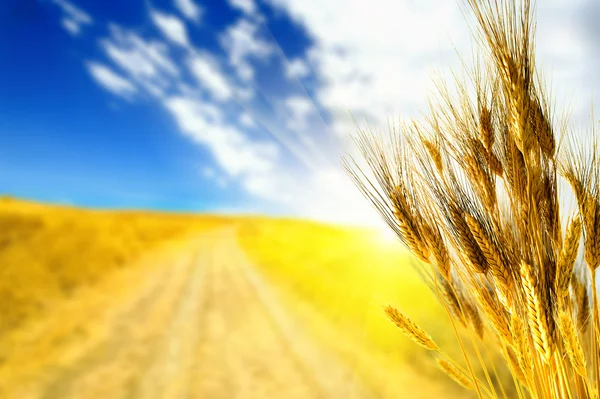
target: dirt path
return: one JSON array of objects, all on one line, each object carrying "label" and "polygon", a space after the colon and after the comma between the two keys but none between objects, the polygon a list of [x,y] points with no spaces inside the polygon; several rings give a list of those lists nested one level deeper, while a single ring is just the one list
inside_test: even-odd
[{"label": "dirt path", "polygon": [[371,398],[351,374],[334,356],[309,337],[295,317],[284,308],[237,244],[234,229],[226,229],[199,237],[182,253],[158,266],[140,270],[110,282],[103,295],[92,293],[57,311],[55,317],[11,339],[0,340],[0,398],[79,398],[205,398],[209,399],[310,398]]}]

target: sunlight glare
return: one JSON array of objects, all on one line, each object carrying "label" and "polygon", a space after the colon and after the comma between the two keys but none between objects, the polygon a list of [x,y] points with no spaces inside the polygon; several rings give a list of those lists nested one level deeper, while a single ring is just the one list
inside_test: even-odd
[{"label": "sunlight glare", "polygon": [[391,245],[398,245],[399,243],[399,239],[397,235],[395,233],[389,226],[385,225],[379,229],[379,231],[378,238],[382,244]]}]

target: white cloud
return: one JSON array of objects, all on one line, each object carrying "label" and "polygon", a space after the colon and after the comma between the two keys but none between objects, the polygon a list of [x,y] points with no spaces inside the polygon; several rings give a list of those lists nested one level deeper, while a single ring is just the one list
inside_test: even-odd
[{"label": "white cloud", "polygon": [[237,9],[248,15],[253,15],[257,12],[257,8],[256,3],[252,0],[229,0],[229,3],[232,7]]},{"label": "white cloud", "polygon": [[299,79],[307,76],[310,71],[306,62],[301,59],[297,58],[297,59],[292,60],[285,65],[285,72],[287,77],[291,79]]},{"label": "white cloud", "polygon": [[185,17],[194,22],[199,23],[201,19],[203,13],[203,9],[192,0],[175,0],[175,6]]},{"label": "white cloud", "polygon": [[256,127],[256,123],[253,118],[248,112],[244,112],[240,115],[239,120],[241,125],[247,128],[251,128]]},{"label": "white cloud", "polygon": [[[432,72],[448,72],[449,68],[462,69],[454,48],[468,59],[473,45],[467,23],[456,2],[437,0],[383,0],[346,2],[342,8],[337,0],[306,0],[300,1],[266,0],[277,8],[286,12],[298,23],[306,28],[315,44],[307,51],[314,71],[322,85],[316,89],[316,98],[333,116],[333,129],[343,136],[355,132],[350,112],[361,122],[366,116],[375,127],[385,127],[387,116],[418,116],[418,111],[426,108],[426,96],[434,87],[431,80]],[[589,64],[590,48],[585,46],[580,19],[576,18],[576,10],[594,2],[587,0],[579,0],[575,3],[565,0],[554,0],[537,3],[538,26],[537,48],[540,56],[538,66],[551,68],[547,76],[552,76],[553,86],[560,90],[568,89],[567,95],[581,94],[579,89],[585,89],[583,64]]]},{"label": "white cloud", "polygon": [[347,223],[368,225],[379,227],[383,225],[380,217],[369,203],[361,195],[341,168],[323,168],[315,173],[292,174],[287,170],[280,170],[274,171],[268,175],[258,175],[245,179],[243,183],[246,190],[257,197],[280,204],[289,209],[297,216],[337,223]]},{"label": "white cloud", "polygon": [[308,118],[315,107],[315,106],[309,98],[300,96],[293,96],[285,99],[284,102],[285,106],[292,116],[286,120],[286,124],[289,129],[296,130],[303,130],[307,128],[308,124]]},{"label": "white cloud", "polygon": [[220,110],[211,104],[195,99],[183,97],[174,97],[166,100],[165,105],[177,121],[179,128],[193,140],[208,147],[220,167],[231,176],[249,179],[269,173],[277,164],[279,156],[279,150],[275,143],[251,139],[225,122]]},{"label": "white cloud", "polygon": [[258,37],[258,26],[255,24],[245,19],[240,19],[237,23],[227,28],[225,32],[221,35],[220,40],[223,47],[228,54],[230,64],[235,68],[240,78],[246,81],[253,79],[254,75],[254,70],[249,61],[250,58],[264,60],[272,54],[273,50],[272,46],[264,40]]},{"label": "white cloud", "polygon": [[63,11],[66,14],[74,20],[79,23],[86,24],[91,24],[93,21],[89,14],[84,11],[70,2],[66,0],[53,0],[55,4],[57,4]]},{"label": "white cloud", "polygon": [[110,37],[100,41],[101,45],[107,56],[133,80],[143,87],[151,94],[160,97],[169,89],[180,74],[179,70],[169,56],[168,48],[163,42],[147,40],[141,37],[137,33],[125,30],[116,25],[110,25]]},{"label": "white cloud", "polygon": [[153,10],[150,14],[153,21],[157,28],[162,32],[165,37],[175,43],[184,47],[189,47],[189,41],[185,24],[177,17],[159,12],[160,11]]},{"label": "white cloud", "polygon": [[93,24],[93,20],[90,15],[72,3],[65,0],[52,0],[56,5],[60,7],[63,13],[63,18],[61,22],[66,31],[73,36],[77,36],[80,34],[82,26]]},{"label": "white cloud", "polygon": [[317,100],[328,109],[333,117],[333,129],[340,134],[354,133],[345,129],[347,125],[352,123],[349,111],[359,118],[367,114],[372,122],[385,123],[386,117],[399,111],[404,112],[412,110],[415,104],[424,105],[426,90],[431,87],[430,80],[431,66],[440,66],[442,61],[446,64],[457,65],[458,58],[453,56],[452,38],[460,49],[464,44],[469,32],[465,26],[459,9],[454,2],[427,0],[417,2],[406,0],[375,0],[371,2],[349,2],[342,8],[336,0],[307,0],[299,2],[289,2],[282,0],[268,0],[274,5],[285,11],[308,30],[315,43],[308,53],[311,64],[323,84],[316,91]]},{"label": "white cloud", "polygon": [[220,101],[225,101],[230,99],[234,93],[234,89],[230,84],[226,76],[221,70],[217,62],[213,57],[206,53],[204,54],[198,54],[193,56],[189,63],[190,70],[201,85],[210,92],[213,97]]},{"label": "white cloud", "polygon": [[[151,32],[156,36],[161,33],[165,38],[153,38],[136,31],[109,24],[109,35],[99,41],[106,63],[88,62],[86,66],[90,74],[97,83],[115,95],[128,99],[149,99],[173,117],[179,131],[193,143],[205,149],[211,156],[203,158],[198,178],[224,189],[236,184],[251,195],[272,205],[287,207],[295,214],[332,219],[335,213],[347,215],[355,213],[340,210],[340,201],[349,201],[334,194],[344,192],[322,176],[324,148],[319,138],[302,134],[289,134],[278,115],[268,114],[252,103],[256,82],[244,83],[254,77],[254,66],[250,63],[265,61],[275,51],[268,42],[261,38],[257,25],[243,18],[227,28],[219,38],[230,65],[224,65],[219,55],[195,47],[188,36],[182,20],[151,10],[151,17],[161,32]],[[315,115],[314,106],[307,97],[295,96],[283,97],[281,93],[267,91],[262,93],[269,103],[290,117],[288,123],[297,128],[307,128]],[[293,62],[295,74],[303,73],[298,62]],[[351,186],[342,174],[335,174],[343,179],[339,184]],[[250,111],[235,112],[240,106]],[[336,157],[330,163],[339,164]],[[186,46],[183,52],[177,46]]]},{"label": "white cloud", "polygon": [[250,193],[257,197],[286,204],[291,205],[294,199],[292,192],[286,190],[282,190],[283,187],[279,183],[285,179],[275,174],[267,175],[263,174],[248,176],[243,182],[244,188]]},{"label": "white cloud", "polygon": [[70,34],[74,36],[78,36],[81,30],[79,24],[73,20],[69,18],[64,18],[61,22],[63,26]]},{"label": "white cloud", "polygon": [[241,100],[245,101],[249,101],[254,97],[255,93],[252,88],[248,87],[236,87],[235,90],[235,97],[240,99]]},{"label": "white cloud", "polygon": [[309,195],[309,192],[299,193],[303,197],[299,199],[304,205],[302,210],[305,217],[337,223],[350,223],[381,227],[385,226],[380,217],[372,206],[359,192],[341,168],[325,168],[312,176],[309,183],[311,187],[310,192],[320,195]]},{"label": "white cloud", "polygon": [[137,89],[131,82],[108,67],[102,64],[95,62],[87,62],[86,65],[89,72],[98,83],[107,90],[119,96],[126,98],[130,98],[132,94],[136,93]]}]

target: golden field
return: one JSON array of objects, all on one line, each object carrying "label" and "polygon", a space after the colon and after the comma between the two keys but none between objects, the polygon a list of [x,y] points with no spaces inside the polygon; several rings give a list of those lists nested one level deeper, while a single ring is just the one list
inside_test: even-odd
[{"label": "golden field", "polygon": [[395,241],[369,230],[343,228],[303,221],[249,217],[232,218],[151,213],[95,211],[45,205],[5,198],[0,203],[0,397],[5,398],[255,398],[293,398],[320,397],[389,398],[470,397],[436,368],[430,354],[413,346],[384,316],[380,306],[389,303],[399,306],[434,337],[438,344],[454,356],[460,356],[447,316],[411,265],[415,260]]},{"label": "golden field", "polygon": [[45,205],[3,197],[0,201],[0,299],[1,307],[0,332],[6,332],[41,314],[52,310],[52,303],[76,295],[77,290],[94,285],[117,269],[124,267],[148,250],[170,239],[180,237],[191,231],[200,231],[222,223],[222,218],[205,217],[200,221],[181,216],[130,212],[115,213]]}]

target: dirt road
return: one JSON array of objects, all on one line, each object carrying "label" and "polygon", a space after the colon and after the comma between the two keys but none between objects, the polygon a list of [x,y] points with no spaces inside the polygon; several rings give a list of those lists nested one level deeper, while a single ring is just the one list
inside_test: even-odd
[{"label": "dirt road", "polygon": [[52,310],[49,317],[0,340],[0,398],[32,398],[52,399],[83,398],[205,398],[209,399],[240,398],[368,398],[372,397],[332,353],[312,339],[290,311],[284,307],[238,246],[234,229],[224,229],[196,238],[176,254],[157,256],[150,266],[139,266],[108,279],[100,287],[75,295],[73,300]]}]

